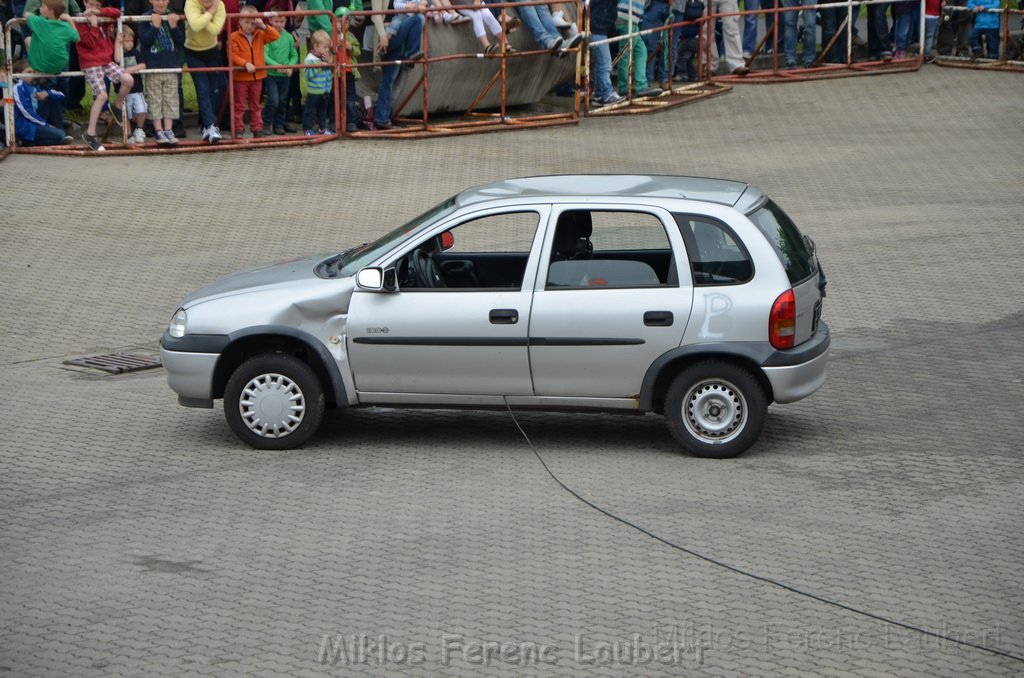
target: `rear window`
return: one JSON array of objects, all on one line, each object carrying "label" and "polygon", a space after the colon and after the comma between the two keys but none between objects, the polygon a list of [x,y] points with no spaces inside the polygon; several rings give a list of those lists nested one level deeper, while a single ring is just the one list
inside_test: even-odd
[{"label": "rear window", "polygon": [[813,253],[796,226],[781,208],[769,200],[766,204],[748,216],[769,241],[784,266],[790,283],[794,285],[812,275],[816,269]]}]

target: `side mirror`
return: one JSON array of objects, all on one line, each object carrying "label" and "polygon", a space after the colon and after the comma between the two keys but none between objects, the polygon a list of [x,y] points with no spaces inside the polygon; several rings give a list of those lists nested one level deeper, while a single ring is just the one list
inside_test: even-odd
[{"label": "side mirror", "polygon": [[441,251],[447,251],[451,249],[455,244],[455,240],[454,235],[450,230],[442,233],[440,237]]},{"label": "side mirror", "polygon": [[356,275],[356,284],[362,289],[378,291],[383,289],[383,281],[384,275],[382,269],[377,267],[370,267],[359,270]]}]

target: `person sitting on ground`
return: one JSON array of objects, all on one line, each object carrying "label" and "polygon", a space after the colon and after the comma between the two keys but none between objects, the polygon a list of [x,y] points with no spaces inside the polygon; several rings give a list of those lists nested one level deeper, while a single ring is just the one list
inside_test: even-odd
[{"label": "person sitting on ground", "polygon": [[332,60],[331,47],[331,36],[323,30],[317,30],[310,38],[311,47],[304,61],[305,68],[301,70],[305,81],[307,94],[303,115],[303,126],[306,136],[314,136],[318,134],[335,134],[330,126],[333,119],[333,108],[331,101],[333,78],[331,70],[327,65]]},{"label": "person sitting on ground", "polygon": [[[457,7],[460,14],[466,17],[471,21],[474,34],[487,54],[493,54],[502,52],[502,46],[504,42],[506,53],[515,51],[503,36],[502,27],[491,11],[483,7],[482,0],[452,0],[453,5]],[[486,35],[488,31],[498,40],[492,44]]]},{"label": "person sitting on ground", "polygon": [[[15,136],[19,144],[28,146],[38,145],[73,144],[73,138],[65,135],[64,130],[48,123],[36,110],[38,104],[52,98],[64,99],[64,94],[54,89],[38,89],[35,83],[36,78],[28,77],[16,80],[13,90]],[[19,60],[13,64],[13,72],[25,74],[34,72],[26,60]]]},{"label": "person sitting on ground", "polygon": [[[373,23],[376,42],[375,51],[386,63],[401,60],[415,61],[423,57],[421,46],[424,24],[423,3],[412,0],[395,0],[396,9],[405,9],[413,11],[394,16],[385,29],[383,14],[374,14],[371,19]],[[377,129],[388,129],[393,126],[391,122],[392,102],[392,90],[399,68],[398,64],[389,64],[382,67],[378,96],[374,111],[374,124]],[[372,0],[371,7],[374,12],[386,10],[387,0]]]},{"label": "person sitting on ground", "polygon": [[[104,151],[103,146],[97,136],[97,124],[104,105],[108,102],[107,77],[116,85],[120,84],[115,103],[110,104],[111,121],[121,126],[124,101],[134,84],[134,78],[123,70],[115,60],[115,25],[108,22],[101,23],[101,19],[117,19],[121,11],[112,7],[103,7],[100,0],[85,0],[84,15],[89,21],[76,24],[80,39],[77,45],[80,66],[93,94],[93,103],[90,111],[87,129],[83,134],[83,139],[93,151]],[[120,52],[120,37],[117,41],[117,51]]]},{"label": "person sitting on ground", "polygon": [[231,62],[235,69],[233,74],[234,114],[234,128],[237,135],[244,131],[244,113],[248,110],[250,117],[250,127],[253,138],[265,136],[264,126],[260,102],[263,82],[267,77],[265,57],[265,46],[277,40],[280,36],[277,29],[264,23],[256,8],[250,5],[241,7],[241,15],[238,21],[239,28],[230,34],[230,46]]},{"label": "person sitting on ground", "polygon": [[148,110],[147,103],[144,93],[143,77],[135,74],[147,68],[147,64],[142,60],[140,51],[136,48],[136,38],[135,31],[130,24],[124,24],[123,29],[121,47],[122,61],[125,72],[132,75],[134,83],[131,90],[124,99],[126,116],[132,125],[132,129],[128,141],[133,144],[141,144],[145,143],[146,136],[144,128]]},{"label": "person sitting on ground", "polygon": [[[151,69],[166,69],[181,68],[183,61],[182,51],[185,41],[185,26],[180,15],[168,12],[169,0],[150,0],[152,8],[149,22],[138,24],[140,35],[139,42],[147,67]],[[179,73],[153,73],[143,75],[157,144],[163,146],[176,145],[178,140],[173,130],[174,121],[180,118],[179,87]]]},{"label": "person sitting on ground", "polygon": [[287,122],[286,113],[291,74],[295,70],[287,67],[298,65],[298,53],[294,36],[286,29],[287,18],[283,16],[274,16],[269,18],[269,22],[279,33],[278,39],[265,45],[264,50],[265,65],[277,67],[268,71],[268,76],[265,81],[267,100],[263,113],[264,124],[276,134],[295,133],[296,129]]}]

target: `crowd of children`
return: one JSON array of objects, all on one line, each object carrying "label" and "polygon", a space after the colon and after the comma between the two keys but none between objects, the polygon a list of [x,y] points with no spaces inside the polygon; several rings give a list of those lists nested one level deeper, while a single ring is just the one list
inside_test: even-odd
[{"label": "crowd of children", "polygon": [[[332,26],[359,27],[361,19],[332,23],[325,14],[306,17],[311,33],[304,58],[293,18],[260,12],[295,9],[294,0],[263,0],[262,7],[233,0],[122,0],[121,5],[143,12],[140,2],[149,2],[141,21],[119,23],[121,10],[108,4],[112,0],[83,0],[79,21],[68,14],[79,10],[78,0],[28,0],[21,43],[23,58],[12,65],[18,76],[11,97],[18,143],[26,145],[71,144],[64,116],[72,79],[60,74],[78,67],[92,92],[92,102],[81,138],[92,151],[104,151],[98,125],[124,125],[129,144],[145,144],[148,125],[159,147],[179,144],[175,130],[183,112],[182,69],[186,65],[195,88],[202,139],[211,144],[222,140],[219,122],[227,100],[225,63],[232,68],[231,123],[236,135],[257,137],[301,132],[307,136],[335,134],[334,85],[345,83],[346,131],[355,132],[361,124],[390,127],[391,87],[399,67],[384,65],[375,116],[365,120],[355,86],[361,70],[350,66],[361,57],[360,41],[349,31],[337,41],[339,54],[333,52]],[[629,91],[638,96],[661,94],[651,81],[696,81],[697,19],[705,14],[704,0],[588,0],[585,4],[591,21],[592,105],[617,104]],[[511,19],[485,7],[482,0],[394,0],[394,8],[418,10],[412,13],[373,17],[378,55],[384,62],[421,60],[420,42],[425,8],[439,9],[427,15],[442,24],[470,23],[485,52],[513,52],[504,33],[521,25],[540,33],[571,25],[572,5],[553,14],[546,6],[534,6]],[[965,0],[974,18],[969,40],[973,57],[999,55],[999,0]],[[878,36],[877,11],[869,19],[869,36],[883,59],[894,45],[897,57],[905,56],[917,20],[911,20],[912,2],[894,2],[892,36]],[[628,30],[645,29],[683,20],[688,24],[672,31],[633,37],[617,47],[632,51],[632,59],[619,59],[617,86],[613,88],[608,37]],[[923,53],[929,54],[934,47],[944,0],[926,0]],[[307,9],[333,11],[338,18],[363,9],[362,0],[335,8],[339,0],[307,0]],[[300,131],[289,122],[300,79],[305,92]],[[795,27],[788,24],[783,39],[787,65],[796,64]],[[724,58],[750,58],[727,40],[722,46]],[[564,53],[563,39],[542,41],[545,46]],[[805,46],[804,65],[814,65],[815,50]],[[756,38],[757,20],[743,26]],[[385,0],[371,0],[374,10],[387,6]],[[761,7],[761,0],[744,0],[744,6]],[[571,47],[584,38],[573,30]],[[824,16],[822,25],[827,33],[830,17]]]}]

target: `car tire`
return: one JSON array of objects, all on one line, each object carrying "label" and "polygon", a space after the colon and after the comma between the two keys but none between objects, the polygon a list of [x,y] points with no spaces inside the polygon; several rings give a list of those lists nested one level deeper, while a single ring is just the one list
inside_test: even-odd
[{"label": "car tire", "polygon": [[317,377],[309,366],[294,356],[269,352],[250,358],[237,368],[227,382],[224,395],[224,412],[229,425],[241,440],[257,449],[278,450],[292,449],[300,446],[314,434],[322,421],[325,404],[323,389]]},{"label": "car tire", "polygon": [[673,437],[689,452],[698,457],[721,459],[735,457],[747,450],[758,439],[767,411],[767,400],[763,387],[747,369],[730,362],[718,360],[707,360],[690,365],[679,374],[668,389],[665,404],[666,423]]}]

